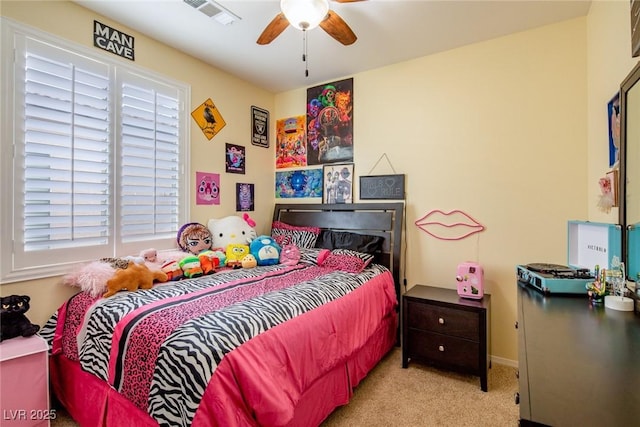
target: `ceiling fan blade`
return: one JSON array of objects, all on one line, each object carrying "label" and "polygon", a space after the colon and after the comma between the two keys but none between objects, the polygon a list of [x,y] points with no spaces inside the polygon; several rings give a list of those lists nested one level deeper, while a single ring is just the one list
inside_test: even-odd
[{"label": "ceiling fan blade", "polygon": [[285,13],[280,12],[267,26],[259,37],[257,43],[261,45],[269,44],[286,29],[289,23],[284,14]]},{"label": "ceiling fan blade", "polygon": [[320,27],[332,37],[344,45],[352,45],[357,39],[357,37],[345,21],[335,12],[330,10],[328,13],[326,18],[320,23]]}]

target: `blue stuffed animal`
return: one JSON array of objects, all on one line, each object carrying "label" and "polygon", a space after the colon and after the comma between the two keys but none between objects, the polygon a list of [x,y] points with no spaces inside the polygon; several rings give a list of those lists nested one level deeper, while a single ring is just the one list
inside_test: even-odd
[{"label": "blue stuffed animal", "polygon": [[261,235],[254,239],[250,244],[250,254],[252,254],[256,260],[258,266],[274,265],[279,263],[281,248],[272,237],[265,235]]}]

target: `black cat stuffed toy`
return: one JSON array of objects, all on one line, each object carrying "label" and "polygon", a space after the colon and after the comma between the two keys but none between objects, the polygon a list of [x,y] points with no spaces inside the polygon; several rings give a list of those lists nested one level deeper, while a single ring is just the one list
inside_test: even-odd
[{"label": "black cat stuffed toy", "polygon": [[0,341],[20,336],[27,337],[36,334],[40,328],[39,326],[31,323],[24,314],[30,307],[29,305],[30,297],[25,295],[12,295],[4,297],[0,297],[1,304],[0,309]]}]

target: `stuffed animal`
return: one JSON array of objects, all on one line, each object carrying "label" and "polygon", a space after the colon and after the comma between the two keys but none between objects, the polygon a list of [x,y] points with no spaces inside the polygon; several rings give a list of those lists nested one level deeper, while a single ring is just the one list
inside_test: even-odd
[{"label": "stuffed animal", "polygon": [[299,249],[295,244],[287,244],[282,247],[280,255],[280,260],[279,258],[280,264],[290,266],[295,265],[299,262],[301,257]]},{"label": "stuffed animal", "polygon": [[177,236],[177,240],[179,247],[190,255],[194,255],[201,265],[196,268],[196,261],[192,256],[185,260],[180,261],[181,266],[186,265],[187,270],[183,269],[184,276],[189,278],[198,277],[204,274],[210,274],[214,273],[216,269],[222,266],[220,255],[212,251],[212,236],[210,230],[200,223],[189,223],[182,226],[178,232]]},{"label": "stuffed animal", "polygon": [[189,278],[194,278],[202,276],[204,273],[202,269],[200,260],[197,256],[193,255],[188,255],[178,262],[183,272],[184,277]]},{"label": "stuffed animal", "polygon": [[128,268],[122,269],[118,269],[110,280],[107,281],[107,292],[102,296],[106,298],[111,296],[122,290],[134,291],[138,289],[152,289],[154,281],[165,282],[168,280],[167,274],[161,271],[151,271],[146,265],[133,262],[129,262]]},{"label": "stuffed animal", "polygon": [[226,252],[227,262],[227,266],[235,269],[238,268],[242,268],[242,260],[249,252],[249,246],[245,244],[228,244]]},{"label": "stuffed animal", "polygon": [[181,279],[184,277],[182,269],[179,264],[179,261],[175,260],[168,260],[161,266],[161,270],[167,275],[167,281],[176,281]]},{"label": "stuffed animal", "polygon": [[274,265],[279,263],[281,248],[272,237],[265,235],[261,235],[254,239],[250,244],[250,252],[255,258],[257,262],[257,265],[263,266],[268,265]]},{"label": "stuffed animal", "polygon": [[220,260],[213,250],[206,250],[201,252],[198,256],[203,272],[206,275],[214,273],[216,269],[220,267]]},{"label": "stuffed animal", "polygon": [[249,245],[257,236],[255,229],[255,222],[245,213],[242,218],[238,216],[229,216],[219,219],[210,219],[208,222],[208,228],[211,233],[212,239],[212,248],[225,251],[230,244],[238,244]]},{"label": "stuffed animal", "polygon": [[0,298],[0,341],[21,336],[28,337],[37,333],[40,328],[39,326],[31,323],[25,315],[30,307],[29,302],[31,297],[24,295],[10,295]]},{"label": "stuffed animal", "polygon": [[145,263],[154,263],[158,262],[158,254],[157,250],[153,248],[149,248],[142,251],[141,251],[139,256],[142,257]]},{"label": "stuffed animal", "polygon": [[251,268],[253,268],[257,266],[257,261],[253,255],[251,254],[247,254],[242,258],[241,263],[242,268],[246,269]]}]

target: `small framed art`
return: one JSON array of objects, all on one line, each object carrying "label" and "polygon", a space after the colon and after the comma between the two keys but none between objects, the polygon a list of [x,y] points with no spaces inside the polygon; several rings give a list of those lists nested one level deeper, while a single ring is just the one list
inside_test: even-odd
[{"label": "small framed art", "polygon": [[332,164],[323,166],[323,203],[329,204],[344,203],[353,203],[353,183],[352,181],[354,166],[353,162],[348,164]]}]

